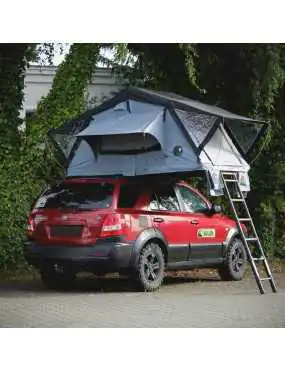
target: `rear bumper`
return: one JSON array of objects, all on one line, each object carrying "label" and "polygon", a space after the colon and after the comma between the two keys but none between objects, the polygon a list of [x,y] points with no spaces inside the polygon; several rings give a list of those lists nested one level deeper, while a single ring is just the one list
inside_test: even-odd
[{"label": "rear bumper", "polygon": [[73,267],[79,271],[99,270],[106,271],[116,271],[120,269],[130,267],[132,254],[132,244],[117,238],[111,238],[109,239],[99,240],[92,246],[81,246],[61,245],[57,246],[49,245],[41,245],[32,241],[26,241],[24,248],[24,255],[27,262],[35,267],[40,269],[47,264],[66,264]]}]

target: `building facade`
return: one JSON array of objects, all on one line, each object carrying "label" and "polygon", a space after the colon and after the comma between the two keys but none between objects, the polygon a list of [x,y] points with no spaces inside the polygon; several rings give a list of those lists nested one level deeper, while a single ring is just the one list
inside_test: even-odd
[{"label": "building facade", "polygon": [[[34,112],[38,103],[42,97],[47,95],[52,86],[53,80],[58,66],[32,66],[26,71],[25,82],[23,107],[21,113],[21,117],[24,118],[33,112]],[[97,68],[91,82],[88,87],[88,100],[99,103],[106,98],[111,96],[120,89],[120,86],[112,75],[110,70],[105,68]]]}]

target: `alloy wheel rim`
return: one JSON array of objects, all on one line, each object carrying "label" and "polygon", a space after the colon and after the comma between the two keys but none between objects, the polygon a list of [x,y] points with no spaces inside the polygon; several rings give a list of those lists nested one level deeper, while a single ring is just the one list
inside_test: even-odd
[{"label": "alloy wheel rim", "polygon": [[243,251],[240,247],[236,247],[233,252],[232,255],[232,265],[235,272],[239,273],[243,267],[244,265],[244,255]]},{"label": "alloy wheel rim", "polygon": [[160,272],[161,266],[158,258],[156,254],[152,252],[145,257],[143,267],[145,276],[148,281],[155,281],[158,277]]}]

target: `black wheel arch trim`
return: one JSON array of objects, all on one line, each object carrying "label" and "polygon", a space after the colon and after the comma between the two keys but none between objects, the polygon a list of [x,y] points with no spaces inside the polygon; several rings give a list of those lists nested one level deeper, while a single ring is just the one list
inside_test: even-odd
[{"label": "black wheel arch trim", "polygon": [[[134,243],[133,246],[131,258],[131,266],[133,267],[137,267],[137,265],[139,257],[140,252],[142,249],[149,241],[154,240],[158,240],[164,246],[163,251],[164,254],[167,254],[168,250],[168,244],[165,238],[162,233],[158,230],[154,228],[148,228],[141,232],[140,234]],[[167,255],[166,258],[167,260]]]},{"label": "black wheel arch trim", "polygon": [[227,236],[223,244],[224,246],[223,256],[225,257],[225,255],[227,251],[228,246],[230,245],[235,238],[240,238],[238,239],[242,240],[242,238],[238,229],[236,228],[231,228],[229,231]]}]

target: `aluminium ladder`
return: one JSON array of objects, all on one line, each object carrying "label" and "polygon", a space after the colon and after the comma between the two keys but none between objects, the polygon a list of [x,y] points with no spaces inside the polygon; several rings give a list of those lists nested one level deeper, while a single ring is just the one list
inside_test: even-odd
[{"label": "aluminium ladder", "polygon": [[[226,172],[221,172],[221,177],[225,188],[225,192],[230,202],[231,207],[234,213],[238,229],[243,241],[246,250],[247,256],[257,284],[261,294],[265,294],[265,290],[263,284],[264,281],[269,281],[273,293],[278,291],[266,257],[259,238],[243,194],[240,187],[237,175],[236,173]],[[257,264],[258,262],[263,263],[263,267],[265,268],[266,277],[262,278],[261,279]],[[242,227],[242,223],[246,223],[246,227],[250,226],[250,236],[246,236]],[[254,246],[259,256],[254,258],[250,245]],[[246,215],[244,216],[240,216],[241,211],[238,205],[241,205]]]}]

